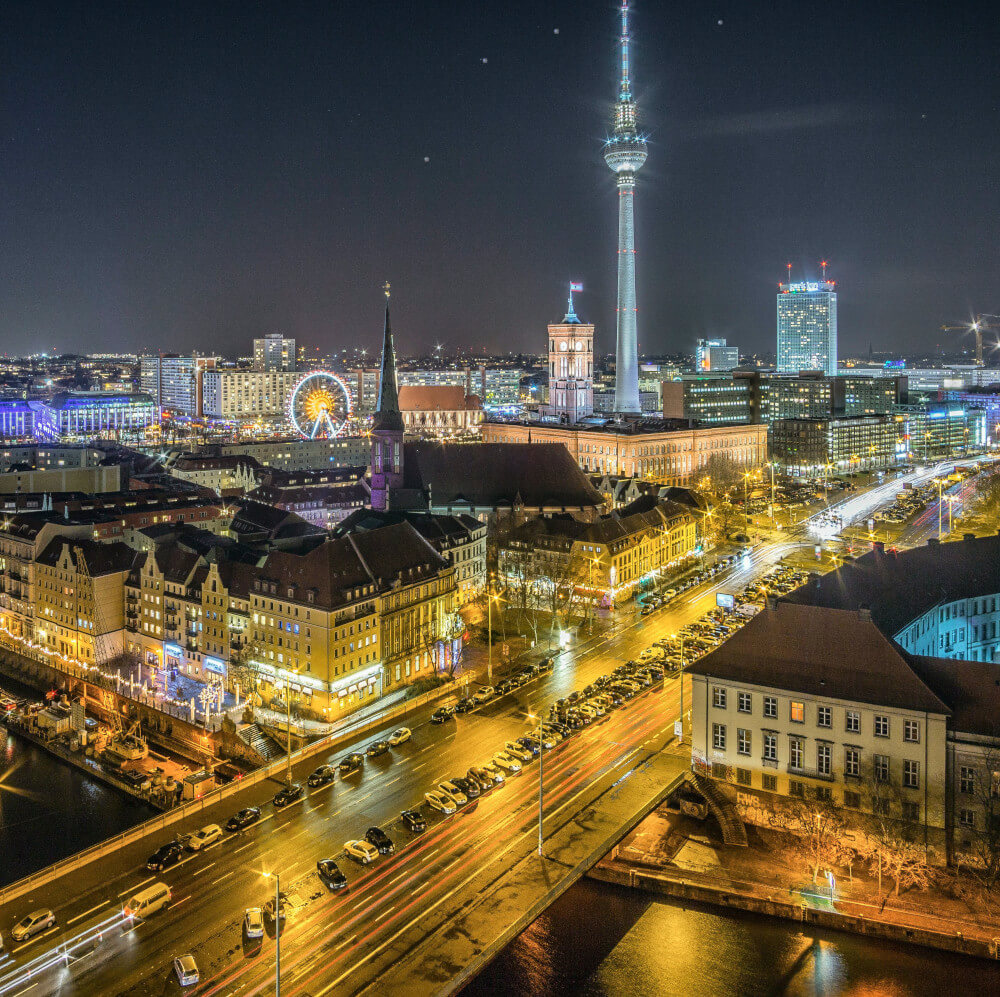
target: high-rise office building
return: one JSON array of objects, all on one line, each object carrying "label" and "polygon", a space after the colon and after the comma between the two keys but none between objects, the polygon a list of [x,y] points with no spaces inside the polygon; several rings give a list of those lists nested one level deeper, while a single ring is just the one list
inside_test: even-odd
[{"label": "high-rise office building", "polygon": [[140,357],[140,383],[141,391],[150,395],[161,413],[193,417],[199,417],[203,414],[202,395],[202,378],[205,371],[216,369],[219,357],[194,355],[184,356],[169,354],[165,355],[146,356]]},{"label": "high-rise office building", "polygon": [[700,372],[713,371],[730,371],[739,365],[739,348],[735,346],[728,346],[726,338],[714,338],[712,339],[698,339],[696,347],[696,371]]},{"label": "high-rise office building", "polygon": [[802,370],[819,370],[831,376],[837,373],[837,297],[834,281],[823,280],[818,282],[781,283],[777,297],[777,368],[778,373],[796,373]]},{"label": "high-rise office building", "polygon": [[261,338],[254,338],[254,369],[258,371],[292,371],[296,369],[296,341],[292,338],[287,338],[277,333],[273,333]]},{"label": "high-rise office building", "polygon": [[618,413],[639,415],[641,411],[638,380],[637,313],[635,282],[634,199],[635,175],[647,158],[646,138],[637,131],[637,108],[631,92],[629,55],[630,39],[628,31],[628,0],[621,0],[620,71],[619,94],[615,105],[612,134],[605,144],[604,155],[606,164],[615,173],[619,199],[617,334],[615,408]]}]

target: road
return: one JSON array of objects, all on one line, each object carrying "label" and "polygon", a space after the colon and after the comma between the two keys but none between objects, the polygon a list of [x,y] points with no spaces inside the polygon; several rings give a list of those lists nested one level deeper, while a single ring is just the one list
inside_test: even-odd
[{"label": "road", "polygon": [[[685,592],[669,606],[641,619],[628,610],[610,633],[586,637],[558,654],[553,671],[513,693],[438,728],[428,722],[432,706],[409,721],[414,738],[382,758],[367,761],[359,774],[312,791],[288,809],[276,812],[269,800],[281,783],[249,787],[238,804],[263,806],[263,821],[157,875],[145,872],[145,859],[163,840],[149,840],[125,848],[0,909],[0,929],[7,947],[0,961],[0,997],[51,994],[169,994],[182,992],[169,972],[172,957],[190,950],[197,958],[203,982],[184,991],[200,995],[273,992],[275,943],[271,932],[259,943],[244,939],[241,924],[244,908],[264,904],[275,888],[263,874],[276,872],[297,905],[281,938],[283,994],[356,993],[374,984],[388,955],[434,920],[460,908],[488,865],[530,847],[537,834],[538,762],[450,818],[428,814],[428,831],[411,836],[399,825],[399,811],[420,805],[425,790],[490,758],[503,742],[530,729],[529,715],[547,712],[549,704],[638,654],[656,638],[675,632],[714,606],[718,591],[737,591],[792,551],[816,542],[811,519],[765,542],[708,583]],[[681,685],[671,676],[662,688],[653,688],[601,722],[576,734],[545,756],[545,820],[566,820],[584,804],[591,786],[628,765],[649,741],[670,729],[680,711]],[[383,826],[397,845],[397,853],[362,869],[341,854],[343,843],[373,825]],[[121,906],[137,889],[155,881],[167,882],[173,896],[170,908],[137,924],[123,919]],[[29,910],[51,906],[58,924],[44,935],[19,946],[10,939],[9,928]],[[335,857],[350,880],[347,890],[329,895],[314,872],[317,859]],[[230,800],[222,810],[206,812],[187,832],[209,822],[223,823],[239,806]],[[900,484],[898,478],[872,490],[868,503],[881,504]],[[325,759],[317,756],[293,771],[298,782]],[[378,738],[373,734],[336,757]]]}]

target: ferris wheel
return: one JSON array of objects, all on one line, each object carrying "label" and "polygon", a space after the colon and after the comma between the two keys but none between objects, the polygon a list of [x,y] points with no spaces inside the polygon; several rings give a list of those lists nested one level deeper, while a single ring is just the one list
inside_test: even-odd
[{"label": "ferris wheel", "polygon": [[288,412],[289,418],[296,431],[307,439],[338,437],[343,431],[351,414],[351,401],[349,392],[343,381],[334,374],[327,371],[313,371],[302,378],[292,391],[289,400]]}]

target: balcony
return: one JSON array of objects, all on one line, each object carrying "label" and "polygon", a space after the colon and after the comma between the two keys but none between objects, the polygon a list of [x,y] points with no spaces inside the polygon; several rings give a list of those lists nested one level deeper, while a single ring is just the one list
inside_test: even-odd
[{"label": "balcony", "polygon": [[795,767],[790,762],[787,766],[787,771],[789,775],[830,782],[834,782],[834,777],[832,773],[820,773],[818,769],[814,768]]},{"label": "balcony", "polygon": [[190,652],[196,652],[198,649],[198,643],[195,639],[188,638],[185,642],[185,648]]}]

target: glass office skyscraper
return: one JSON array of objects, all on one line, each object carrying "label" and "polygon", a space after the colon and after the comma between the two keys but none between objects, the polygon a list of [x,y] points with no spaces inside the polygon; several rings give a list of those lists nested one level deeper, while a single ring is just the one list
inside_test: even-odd
[{"label": "glass office skyscraper", "polygon": [[837,374],[837,298],[834,281],[819,281],[779,284],[777,300],[777,372],[782,373],[796,373],[803,370],[819,370],[831,376]]}]

